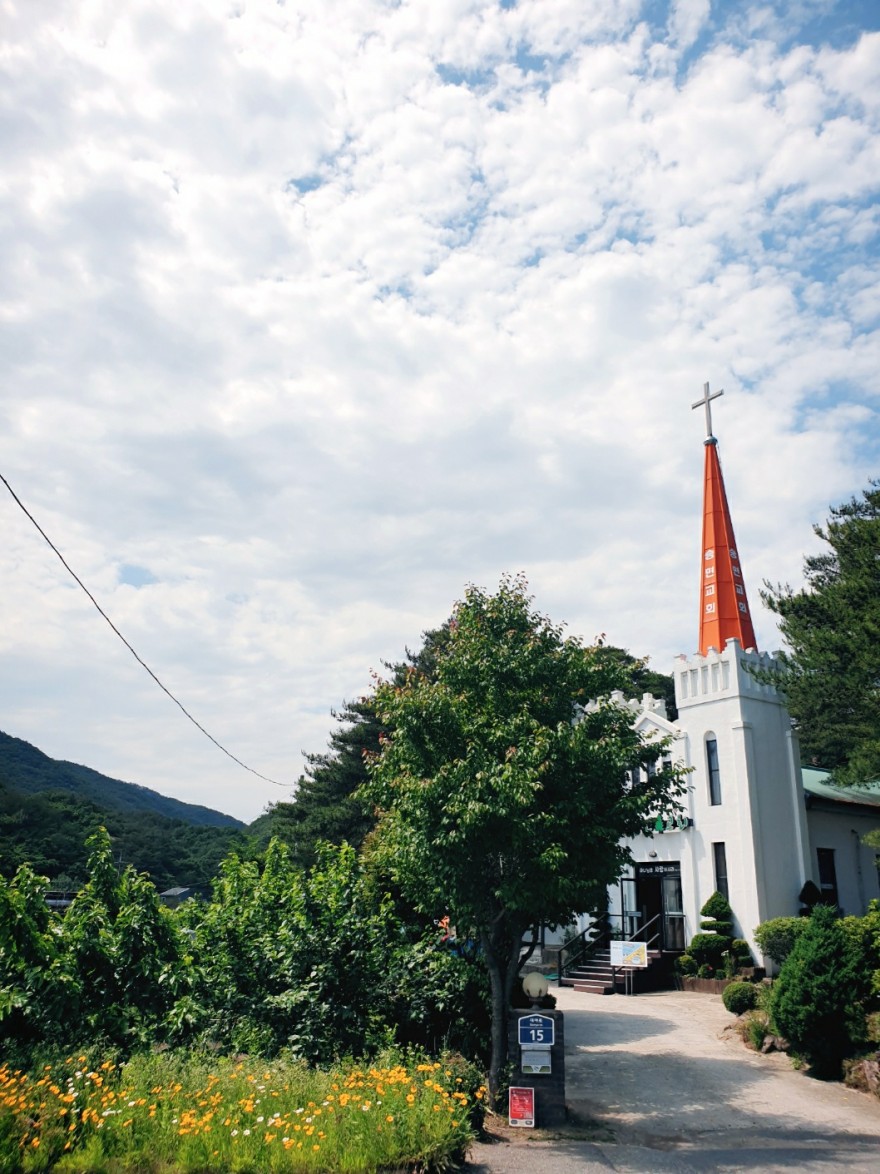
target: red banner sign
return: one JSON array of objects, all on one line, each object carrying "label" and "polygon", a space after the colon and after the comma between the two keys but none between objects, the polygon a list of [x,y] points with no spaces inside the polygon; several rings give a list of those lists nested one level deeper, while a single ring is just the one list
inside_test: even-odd
[{"label": "red banner sign", "polygon": [[535,1127],[535,1089],[527,1087],[509,1087],[509,1122],[510,1126]]}]

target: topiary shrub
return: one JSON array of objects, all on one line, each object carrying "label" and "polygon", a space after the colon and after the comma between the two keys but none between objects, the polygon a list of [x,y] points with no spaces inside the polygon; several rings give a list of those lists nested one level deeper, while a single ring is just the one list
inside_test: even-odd
[{"label": "topiary shrub", "polygon": [[750,967],[754,965],[754,962],[748,942],[743,939],[733,939],[730,948],[738,967]]},{"label": "topiary shrub", "polygon": [[797,939],[772,989],[770,1008],[773,1021],[795,1051],[810,1063],[816,1076],[833,1079],[840,1077],[842,1061],[854,1052],[865,1039],[864,1002],[870,993],[870,982],[854,944],[831,907],[817,905]]},{"label": "topiary shrub", "polygon": [[757,1001],[757,990],[753,984],[746,982],[731,982],[722,993],[722,1000],[726,1009],[733,1014],[740,1015],[755,1008]]},{"label": "topiary shrub", "polygon": [[688,948],[688,953],[697,961],[698,965],[708,964],[717,970],[721,965],[723,956],[729,945],[729,939],[713,933],[699,933],[694,936]]},{"label": "topiary shrub", "polygon": [[716,934],[727,939],[728,943],[728,948],[733,936],[733,922],[729,920],[716,920],[706,919],[701,921],[701,929],[706,932]]},{"label": "topiary shrub", "polygon": [[816,905],[822,902],[822,892],[812,880],[807,880],[799,893],[798,899],[801,904],[799,912],[801,917],[809,917]]},{"label": "topiary shrub", "polygon": [[705,903],[700,911],[703,919],[700,923],[702,933],[695,936],[694,940],[708,936],[713,936],[722,939],[723,943],[719,955],[729,949],[733,934],[732,910],[728,901],[720,892],[714,892]]},{"label": "topiary shrub", "polygon": [[[739,960],[740,955],[733,948],[733,916],[729,901],[717,890],[709,897],[700,910],[703,919],[700,924],[702,932],[695,934],[688,947],[688,953],[697,962],[699,977],[711,977],[723,970],[729,978],[734,975],[738,966],[748,964]],[[747,944],[743,943],[746,947],[746,953],[750,961]]]},{"label": "topiary shrub", "polygon": [[720,892],[715,891],[708,899],[703,906],[700,911],[702,917],[722,921],[730,920],[732,912],[729,902]]}]

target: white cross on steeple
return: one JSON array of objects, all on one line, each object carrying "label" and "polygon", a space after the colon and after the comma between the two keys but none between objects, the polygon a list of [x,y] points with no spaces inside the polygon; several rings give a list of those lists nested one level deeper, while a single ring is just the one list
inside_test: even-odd
[{"label": "white cross on steeple", "polygon": [[723,395],[723,389],[710,394],[708,382],[704,384],[704,394],[702,398],[692,404],[692,410],[702,405],[705,406],[707,435],[707,439],[714,440],[712,429],[711,412],[710,401]]}]

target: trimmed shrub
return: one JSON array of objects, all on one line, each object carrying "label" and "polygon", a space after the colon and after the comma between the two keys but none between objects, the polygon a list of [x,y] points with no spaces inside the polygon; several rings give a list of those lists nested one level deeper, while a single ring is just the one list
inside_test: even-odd
[{"label": "trimmed shrub", "polygon": [[734,956],[739,967],[749,967],[755,965],[748,942],[743,939],[733,939],[730,948]]},{"label": "trimmed shrub", "polygon": [[697,973],[697,977],[707,979],[715,978],[715,970],[713,966],[709,964],[704,964],[699,966]]},{"label": "trimmed shrub", "polygon": [[721,965],[722,957],[729,945],[729,939],[713,933],[701,933],[694,936],[688,948],[688,952],[700,965],[709,964],[716,969]]},{"label": "trimmed shrub", "polygon": [[733,923],[729,920],[720,921],[709,919],[701,921],[700,925],[702,930],[709,933],[713,933],[732,941],[733,929]]},{"label": "trimmed shrub", "polygon": [[798,899],[801,904],[800,916],[810,916],[812,911],[822,900],[822,892],[812,880],[807,880],[799,893]]},{"label": "trimmed shrub", "polygon": [[799,936],[806,928],[808,924],[807,920],[796,916],[774,918],[760,924],[755,930],[755,938],[761,952],[778,965],[782,965],[791,952]]},{"label": "trimmed shrub", "polygon": [[774,985],[771,1000],[771,1016],[778,1029],[789,1041],[793,1049],[810,1063],[816,1076],[833,1079],[840,1077],[842,1061],[854,1053],[865,1040],[865,1022],[864,1003],[871,992],[865,969],[851,939],[832,908],[818,904],[800,933]]},{"label": "trimmed shrub", "polygon": [[676,968],[680,974],[687,976],[691,976],[696,974],[699,965],[692,955],[685,953],[678,957],[675,964]]},{"label": "trimmed shrub", "polygon": [[722,1000],[726,1009],[733,1014],[740,1015],[755,1008],[757,1001],[757,990],[753,984],[746,982],[731,982],[722,993]]},{"label": "trimmed shrub", "polygon": [[732,911],[729,902],[720,892],[715,891],[708,899],[700,910],[701,916],[715,920],[726,921],[730,919]]}]

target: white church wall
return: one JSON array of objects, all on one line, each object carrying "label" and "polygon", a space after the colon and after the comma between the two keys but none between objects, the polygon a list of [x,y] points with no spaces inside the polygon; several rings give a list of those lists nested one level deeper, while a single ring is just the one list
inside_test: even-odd
[{"label": "white church wall", "polygon": [[[678,725],[686,737],[693,789],[695,884],[691,899],[697,910],[721,883],[718,871],[726,863],[728,897],[734,913],[735,931],[756,949],[752,930],[764,919],[797,911],[797,894],[808,871],[806,826],[799,770],[787,709],[774,689],[756,679],[751,670],[770,667],[773,658],[742,648],[732,639],[723,651],[710,650],[706,656],[680,657],[675,669],[676,698],[679,709]],[[716,794],[712,796],[708,744],[714,740],[717,750]],[[723,860],[719,861],[719,845],[723,845]]]}]

